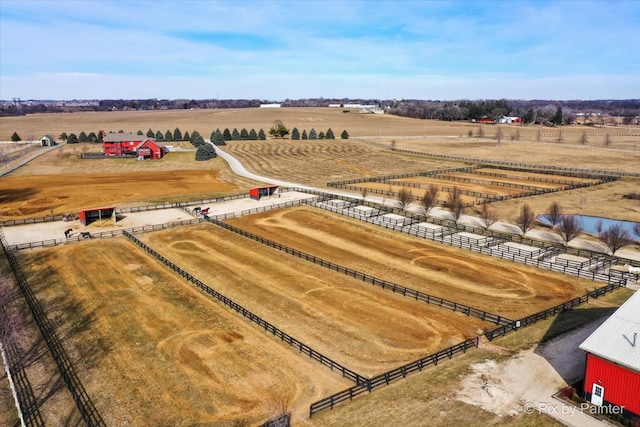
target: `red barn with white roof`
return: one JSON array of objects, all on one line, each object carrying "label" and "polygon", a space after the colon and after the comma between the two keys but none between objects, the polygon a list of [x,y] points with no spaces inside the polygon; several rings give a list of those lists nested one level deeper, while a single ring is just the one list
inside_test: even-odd
[{"label": "red barn with white roof", "polygon": [[585,376],[583,389],[586,399],[593,404],[601,406],[612,405],[623,408],[625,415],[640,417],[640,292],[636,292],[579,346],[586,352]]}]

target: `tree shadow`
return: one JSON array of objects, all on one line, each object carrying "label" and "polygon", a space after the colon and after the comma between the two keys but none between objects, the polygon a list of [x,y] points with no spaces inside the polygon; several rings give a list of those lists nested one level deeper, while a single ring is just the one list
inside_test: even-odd
[{"label": "tree shadow", "polygon": [[3,204],[18,202],[22,202],[27,199],[31,198],[37,194],[39,190],[32,188],[21,188],[17,189],[11,188],[0,189],[0,203]]}]

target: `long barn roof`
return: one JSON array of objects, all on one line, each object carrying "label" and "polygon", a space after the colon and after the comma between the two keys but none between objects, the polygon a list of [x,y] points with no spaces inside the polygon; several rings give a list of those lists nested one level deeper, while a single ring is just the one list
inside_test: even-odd
[{"label": "long barn roof", "polygon": [[130,141],[135,142],[140,142],[148,140],[151,140],[155,142],[155,138],[149,138],[144,135],[139,135],[131,133],[108,133],[103,137],[103,142],[126,142]]},{"label": "long barn roof", "polygon": [[640,292],[636,292],[580,345],[581,349],[602,358],[624,366],[629,369],[640,372]]}]

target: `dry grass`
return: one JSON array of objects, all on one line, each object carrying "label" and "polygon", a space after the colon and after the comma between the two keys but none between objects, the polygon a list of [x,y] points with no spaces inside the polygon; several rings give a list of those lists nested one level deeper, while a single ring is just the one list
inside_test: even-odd
[{"label": "dry grass", "polygon": [[[21,254],[21,260],[28,279],[63,341],[84,386],[108,425],[163,425],[182,426],[199,424],[218,425],[253,425],[263,422],[272,415],[272,405],[284,392],[291,396],[290,407],[296,417],[307,416],[309,402],[348,387],[350,383],[308,358],[300,356],[196,289],[123,239],[78,244]],[[64,415],[72,410],[73,404],[63,386],[51,399],[46,414],[48,424],[64,424]],[[38,387],[49,379],[30,370],[30,379]]]},{"label": "dry grass", "polygon": [[584,294],[593,288],[593,282],[485,256],[470,252],[448,247],[411,236],[401,235],[393,231],[310,207],[300,207],[229,219],[227,222],[244,230],[350,268],[433,295],[515,319],[538,312]]}]

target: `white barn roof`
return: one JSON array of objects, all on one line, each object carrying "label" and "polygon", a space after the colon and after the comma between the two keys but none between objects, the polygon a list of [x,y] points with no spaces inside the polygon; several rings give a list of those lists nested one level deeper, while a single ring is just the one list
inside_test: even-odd
[{"label": "white barn roof", "polygon": [[637,291],[580,345],[581,349],[602,358],[616,363],[634,371],[640,372],[640,292]]}]

